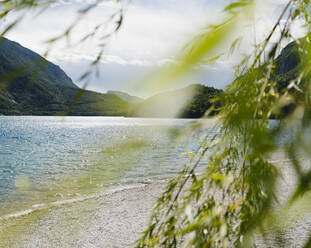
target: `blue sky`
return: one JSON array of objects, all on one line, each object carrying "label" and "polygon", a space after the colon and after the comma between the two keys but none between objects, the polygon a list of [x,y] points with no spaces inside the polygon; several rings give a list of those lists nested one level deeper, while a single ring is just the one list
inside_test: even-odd
[{"label": "blue sky", "polygon": [[[123,90],[135,95],[148,96],[143,93],[133,89],[132,84],[154,69],[172,63],[176,55],[188,40],[210,23],[215,23],[224,6],[229,1],[221,0],[133,0],[128,4],[122,2],[125,9],[123,25],[118,33],[109,39],[100,66],[100,78],[93,77],[89,84],[88,89],[104,92],[108,90]],[[51,7],[38,17],[34,18],[35,13],[29,13],[21,24],[6,36],[42,55],[49,47],[43,42],[62,32],[76,17],[76,11],[94,0],[59,0],[57,4]],[[232,67],[241,54],[251,49],[254,35],[247,26],[235,31],[240,35],[244,36],[245,40],[239,54],[230,58],[224,57],[214,64],[200,69],[196,73],[182,79],[177,87],[181,87],[191,83],[200,83],[219,88],[223,88],[233,80]],[[99,50],[98,45],[98,36],[82,45],[68,47],[66,42],[60,42],[53,47],[48,58],[62,67],[65,71],[78,85],[82,84],[77,80],[96,56]],[[108,0],[103,2],[87,16],[83,20],[77,27],[71,38],[73,43],[99,23],[107,20],[108,16],[119,9],[121,5],[112,0]],[[258,40],[262,40],[267,32],[272,26],[279,11],[284,4],[285,0],[267,0],[269,6],[261,5],[257,12],[264,15],[256,14],[256,36]],[[300,36],[303,31],[297,26],[296,35]],[[17,15],[13,13],[8,17],[8,21]],[[102,32],[112,29],[112,25],[108,26]],[[0,28],[4,28],[6,24],[2,24]]]}]

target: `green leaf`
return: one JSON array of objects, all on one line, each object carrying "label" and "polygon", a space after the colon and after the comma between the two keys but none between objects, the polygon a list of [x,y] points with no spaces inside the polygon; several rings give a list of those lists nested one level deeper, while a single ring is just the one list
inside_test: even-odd
[{"label": "green leaf", "polygon": [[246,1],[241,1],[232,3],[227,6],[224,10],[225,11],[230,11],[235,10],[239,8],[247,6],[249,4],[248,1],[244,0]]}]

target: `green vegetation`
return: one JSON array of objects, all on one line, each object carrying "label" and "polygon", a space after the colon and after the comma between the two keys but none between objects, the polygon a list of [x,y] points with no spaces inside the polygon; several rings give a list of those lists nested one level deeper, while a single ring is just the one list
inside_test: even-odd
[{"label": "green vegetation", "polygon": [[[252,53],[245,56],[236,68],[237,78],[219,98],[223,102],[216,127],[217,134],[207,132],[206,136],[202,138],[200,149],[191,155],[190,161],[176,178],[172,179],[162,196],[157,201],[148,228],[138,242],[136,247],[256,247],[258,238],[262,238],[264,243],[268,233],[269,243],[276,247],[287,247],[282,235],[283,231],[298,224],[304,215],[310,214],[310,196],[311,168],[302,164],[302,159],[310,159],[310,127],[311,123],[310,100],[310,58],[311,46],[309,33],[303,42],[299,40],[287,46],[276,60],[277,52],[281,50],[281,43],[292,41],[291,24],[296,20],[304,22],[306,30],[310,30],[309,1],[292,1],[287,1],[277,21],[263,42],[256,45]],[[250,23],[254,22],[249,15],[243,16],[243,13],[252,13],[256,1],[243,0],[230,3],[224,10],[228,19],[209,29],[202,35],[208,37],[217,37],[217,41],[226,39],[228,27],[232,28],[236,21]],[[281,176],[282,167],[269,159],[280,149],[283,151],[297,177],[297,184],[290,189],[293,193],[286,199],[282,199],[277,183]],[[206,40],[202,43],[195,40],[192,44],[194,49],[207,51],[215,46],[214,40]],[[184,71],[202,60],[190,54],[184,58],[186,65]],[[196,170],[200,161],[208,156],[209,161],[203,173],[197,176]],[[280,35],[279,42],[271,46],[271,36]],[[274,115],[282,119],[271,126],[270,120]],[[290,134],[291,138],[278,143],[284,134]],[[311,234],[303,247],[311,247]]]},{"label": "green vegetation", "polygon": [[[306,31],[310,31],[310,0],[288,0],[267,37],[261,44],[255,44],[254,51],[242,58],[241,62],[237,67],[236,74],[237,78],[217,99],[222,103],[213,133],[207,131],[200,141],[200,148],[189,155],[189,162],[177,176],[171,180],[162,196],[158,200],[153,211],[149,226],[137,243],[137,247],[255,247],[257,237],[265,238],[264,234],[269,233],[271,239],[278,243],[282,238],[281,231],[293,225],[306,214],[310,214],[311,192],[311,171],[309,162],[305,168],[301,162],[301,158],[310,160],[311,145],[310,141],[311,111],[310,77],[311,73],[311,37],[309,33],[304,42],[291,43],[281,54],[279,58],[275,60],[283,42],[290,42],[295,38],[291,36],[292,23],[296,20],[303,22]],[[166,84],[171,79],[175,79],[212,55],[214,50],[235,31],[238,24],[246,25],[252,23],[257,1],[253,0],[231,1],[223,12],[224,18],[216,25],[210,26],[190,42],[190,51],[182,51],[179,64],[168,68],[158,77],[166,80],[158,80],[158,86]],[[297,184],[291,188],[292,195],[287,199],[280,200],[277,188],[277,181],[280,177],[282,168],[269,159],[278,149],[282,149],[297,178]],[[17,6],[26,8],[40,2],[34,1],[6,1],[8,9],[13,9]],[[198,175],[196,170],[200,161],[208,156],[209,161],[203,173]],[[291,138],[284,141],[281,147],[276,146],[284,133],[291,133]],[[270,120],[272,116],[280,116],[281,120],[276,122],[272,128]],[[275,34],[280,40],[274,46],[270,40]],[[70,27],[59,39],[70,35],[73,27]],[[311,234],[303,247],[311,247]],[[117,24],[116,31],[120,28],[123,19],[121,17]],[[174,110],[170,114],[182,113],[182,109]],[[177,101],[188,100],[183,94]],[[300,212],[300,208],[306,208],[306,211]],[[80,12],[82,16],[88,9]],[[89,8],[97,7],[96,3]],[[288,220],[288,216],[296,217]],[[162,107],[161,111],[168,110]]]}]

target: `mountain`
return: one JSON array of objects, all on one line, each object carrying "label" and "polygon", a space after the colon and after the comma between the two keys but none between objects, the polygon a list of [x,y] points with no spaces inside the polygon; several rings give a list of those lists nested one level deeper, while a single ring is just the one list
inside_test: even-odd
[{"label": "mountain", "polygon": [[[217,108],[219,107],[219,103],[212,103],[211,100],[218,96],[223,92],[221,90],[206,86],[197,84],[194,84],[187,87],[180,89],[166,92],[155,95],[138,104],[133,105],[130,114],[131,116],[146,117],[157,117],[170,118],[174,117],[185,118],[198,118],[202,117],[209,108],[213,106]],[[211,114],[215,114],[215,111],[211,113]]]},{"label": "mountain", "polygon": [[142,98],[130,95],[124,92],[118,91],[114,91],[110,90],[106,92],[108,93],[106,94],[113,94],[118,96],[122,99],[128,102],[133,103],[138,103],[143,101],[145,99],[142,99]]},{"label": "mountain", "polygon": [[[207,110],[212,106],[216,107],[220,107],[220,103],[212,103],[212,99],[222,93],[221,90],[201,85],[192,85],[185,88],[174,91],[167,92],[156,95],[138,104],[134,105],[130,113],[132,116],[149,117],[171,117],[194,118],[202,117]],[[277,82],[277,87],[279,92],[286,88],[291,80],[297,77],[304,60],[301,54],[298,50],[297,42],[304,43],[305,39],[289,43],[281,52],[275,60],[275,69],[270,78]],[[290,105],[284,106],[283,113],[289,113],[293,106]],[[211,114],[215,114],[217,110],[211,113]],[[296,96],[299,93],[295,92]]]},{"label": "mountain", "polygon": [[[149,117],[169,117],[200,118],[212,105],[217,109],[221,103],[213,103],[212,99],[222,93],[221,90],[201,85],[191,85],[182,89],[161,93],[144,100],[119,91],[110,91],[106,94],[98,93],[81,89],[72,82],[72,81],[60,67],[48,61],[36,53],[26,48],[15,42],[2,37],[0,40],[0,114],[9,115],[50,115],[65,114],[69,115],[122,116]],[[284,48],[279,56],[275,59],[275,71],[272,75],[278,83],[279,92],[298,74],[302,59],[298,51],[296,42],[292,42]],[[210,114],[215,114],[215,110]]]},{"label": "mountain", "polygon": [[21,72],[28,71],[24,74],[32,75],[33,79],[37,81],[38,80],[61,86],[74,88],[78,88],[66,74],[60,68],[60,67],[48,61],[36,53],[22,46],[16,42],[7,39],[3,37],[0,40],[0,75],[2,76],[15,71],[13,70],[23,71]]},{"label": "mountain", "polygon": [[[110,91],[104,94],[83,90],[76,86],[60,67],[48,61],[36,53],[18,44],[3,37],[0,41],[0,114],[9,115],[56,115],[61,114],[76,115],[129,116],[162,117],[189,117],[193,118],[200,117],[204,114],[205,110],[211,106],[210,99],[222,92],[216,89],[200,85],[193,85],[183,89],[159,94],[146,100],[118,91]],[[177,114],[173,111],[179,110],[182,105],[182,111]],[[188,106],[183,106],[186,102]]]},{"label": "mountain", "polygon": [[[298,50],[297,42],[295,41],[290,43],[283,49],[282,50],[280,54],[276,59],[275,64],[275,70],[274,77],[278,84],[277,85],[278,90],[281,91],[286,87],[287,87],[290,81],[297,77],[302,65],[303,60]],[[304,42],[304,39],[302,39],[298,42]]]},{"label": "mountain", "polygon": [[102,94],[86,90],[82,90],[77,86],[71,80],[60,67],[46,60],[36,53],[26,48],[15,42],[4,38],[0,38],[0,114],[9,115],[55,115],[59,114],[78,115],[110,115],[114,116],[118,115],[127,116],[129,105],[130,104],[113,94]]}]

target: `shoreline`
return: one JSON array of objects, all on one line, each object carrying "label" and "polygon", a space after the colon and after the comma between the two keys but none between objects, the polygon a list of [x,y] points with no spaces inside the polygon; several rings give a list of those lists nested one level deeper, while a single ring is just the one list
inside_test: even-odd
[{"label": "shoreline", "polygon": [[[30,214],[29,216],[38,215],[37,219],[27,226],[27,230],[23,230],[22,234],[10,233],[11,240],[0,242],[0,247],[36,248],[41,247],[51,248],[62,247],[94,248],[101,247],[109,248],[124,247],[134,247],[142,232],[147,228],[150,215],[152,214],[153,204],[161,194],[168,182],[169,178],[162,179],[158,179],[143,181],[139,183],[118,187],[107,188],[104,192],[92,197],[79,201],[69,201],[64,204],[56,204],[41,215],[37,213]],[[303,247],[303,244],[306,240],[311,229],[311,215],[307,214],[302,220],[297,219],[296,226],[287,226],[282,232],[284,240],[289,247]],[[279,187],[280,203],[286,200],[291,193],[291,186],[295,184],[295,174],[287,160],[279,160],[277,155],[274,159],[277,166],[283,169],[283,177],[279,179],[278,183]],[[261,248],[268,247],[276,247],[274,237],[268,235],[264,241],[259,236],[257,245]],[[22,224],[25,217],[13,218],[20,222],[15,223],[17,229],[24,229]],[[309,161],[302,160],[305,166]]]},{"label": "shoreline", "polygon": [[[25,247],[29,248],[42,247],[50,248],[63,247],[77,247],[81,248],[98,247],[134,247],[135,243],[140,236],[140,232],[144,231],[147,227],[154,203],[161,194],[166,184],[167,180],[158,180],[135,186],[117,190],[107,191],[100,196],[70,203],[70,202],[65,205],[54,206],[28,226],[30,227],[17,237],[13,233],[9,239],[4,243],[0,245],[0,247],[10,247],[14,242],[14,247]],[[23,216],[19,218],[27,218],[27,216]]]}]

